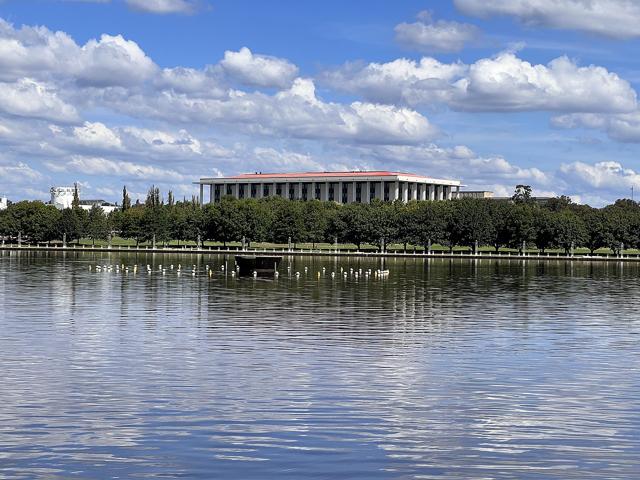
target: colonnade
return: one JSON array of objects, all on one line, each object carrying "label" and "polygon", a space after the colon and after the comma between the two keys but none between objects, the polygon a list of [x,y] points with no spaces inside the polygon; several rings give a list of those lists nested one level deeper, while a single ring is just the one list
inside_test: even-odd
[{"label": "colonnade", "polygon": [[204,205],[205,195],[205,185],[209,190],[209,203],[217,202],[224,196],[232,196],[239,199],[246,198],[259,198],[277,196],[294,200],[311,200],[334,201],[338,203],[369,203],[374,199],[385,201],[401,200],[405,202],[413,200],[451,200],[454,196],[454,188],[457,194],[460,187],[456,185],[431,184],[418,182],[390,181],[350,181],[272,182],[256,181],[252,182],[232,181],[232,182],[199,183],[200,190],[199,194],[200,204]]}]

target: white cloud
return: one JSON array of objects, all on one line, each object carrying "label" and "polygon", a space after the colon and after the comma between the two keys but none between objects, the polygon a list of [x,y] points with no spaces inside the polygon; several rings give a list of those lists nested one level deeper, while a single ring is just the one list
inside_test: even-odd
[{"label": "white cloud", "polygon": [[552,119],[551,124],[558,128],[584,128],[604,131],[612,140],[628,143],[640,143],[640,111],[636,111],[628,114],[572,114],[557,116]]},{"label": "white cloud", "polygon": [[127,4],[133,9],[148,13],[159,14],[191,14],[196,12],[198,8],[198,3],[190,0],[125,0]]},{"label": "white cloud", "polygon": [[368,64],[348,63],[339,69],[323,73],[320,77],[322,81],[336,89],[362,95],[367,99],[375,102],[390,103],[402,103],[410,105],[426,104],[434,102],[445,101],[451,96],[453,91],[452,82],[464,75],[468,67],[461,63],[444,64],[431,57],[424,57],[418,62],[404,58],[385,63],[372,63]]},{"label": "white cloud", "polygon": [[514,16],[528,26],[540,26],[561,29],[579,30],[608,37],[619,38],[632,38],[640,36],[640,3],[634,0],[476,0],[454,0],[455,5],[462,13],[483,18],[498,15]]},{"label": "white cloud", "polygon": [[461,50],[465,44],[477,37],[478,33],[478,28],[472,25],[451,21],[438,20],[434,22],[429,11],[422,11],[418,16],[418,21],[411,23],[403,23],[399,24],[395,27],[396,39],[399,43],[413,49],[424,52],[455,52]]},{"label": "white cloud", "polygon": [[466,111],[550,111],[573,112],[629,112],[637,109],[636,93],[628,82],[603,67],[593,65],[581,67],[565,56],[552,60],[548,65],[532,64],[519,58],[513,52],[503,52],[492,58],[484,58],[468,66],[459,63],[443,64],[432,58],[424,58],[418,63],[404,59],[382,64],[373,63],[365,66],[349,64],[340,69],[323,75],[322,80],[335,88],[362,95],[368,100],[376,102],[401,103],[414,106],[444,103],[457,110]]},{"label": "white cloud", "polygon": [[620,192],[621,188],[625,190],[634,186],[637,188],[640,184],[640,173],[625,167],[618,162],[612,161],[606,161],[593,164],[589,164],[577,161],[569,164],[564,164],[560,166],[560,171],[570,184],[579,184],[591,188]]},{"label": "white cloud", "polygon": [[189,178],[175,170],[162,168],[150,165],[146,165],[123,161],[116,161],[101,157],[94,157],[75,155],[69,161],[56,163],[54,162],[45,162],[45,165],[51,170],[57,172],[63,171],[81,173],[88,175],[105,175],[124,178],[134,178],[149,181],[184,181]]},{"label": "white cloud", "polygon": [[284,59],[263,55],[253,54],[249,48],[243,47],[238,52],[230,51],[226,51],[220,65],[229,76],[243,84],[261,87],[273,87],[284,88],[289,86],[299,71],[296,66]]},{"label": "white cloud", "polygon": [[91,39],[83,46],[77,45],[73,39],[64,32],[53,32],[44,27],[22,26],[19,30],[0,18],[0,80],[14,81],[25,77],[29,77],[44,81],[55,79],[75,81],[83,85],[103,87],[116,85],[129,86],[142,82],[155,74],[157,68],[136,43],[121,36],[102,35],[100,40]]},{"label": "white cloud", "polygon": [[23,183],[26,181],[37,181],[41,180],[42,176],[37,170],[35,170],[25,163],[21,162],[19,162],[12,164],[0,164],[0,178],[2,182],[11,183]]},{"label": "white cloud", "polygon": [[468,76],[455,82],[456,93],[452,102],[459,110],[488,111],[519,111],[536,110],[582,112],[622,112],[634,110],[636,106],[636,93],[627,82],[614,73],[608,72],[605,68],[597,66],[580,67],[565,56],[553,60],[547,65],[533,65],[517,57],[512,53],[503,53],[494,58],[481,60],[470,66]]},{"label": "white cloud", "polygon": [[93,39],[88,41],[81,49],[78,68],[76,72],[76,78],[82,83],[94,86],[103,86],[121,85],[125,86],[137,84],[149,78],[155,74],[157,67],[134,41],[126,40],[120,35],[114,36],[102,35],[99,41]]},{"label": "white cloud", "polygon": [[118,149],[122,148],[122,142],[117,133],[102,123],[98,122],[84,122],[83,127],[73,127],[73,138],[80,144],[89,147],[101,149]]},{"label": "white cloud", "polygon": [[31,79],[25,78],[13,83],[0,83],[0,111],[11,115],[63,122],[71,122],[78,119],[78,113],[74,107],[60,99],[57,92],[50,86]]}]

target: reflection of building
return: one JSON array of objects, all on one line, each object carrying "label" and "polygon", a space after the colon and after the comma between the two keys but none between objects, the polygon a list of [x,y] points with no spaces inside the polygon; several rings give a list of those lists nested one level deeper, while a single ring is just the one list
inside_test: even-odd
[{"label": "reflection of building", "polygon": [[224,178],[201,178],[197,183],[200,187],[200,203],[204,203],[204,186],[209,186],[209,202],[213,203],[228,195],[238,198],[259,198],[277,196],[290,199],[334,201],[338,203],[368,203],[376,198],[383,201],[438,200],[452,199],[461,186],[458,180],[438,179],[407,173],[380,171],[356,171],[352,172],[329,172],[253,174],[246,174]]},{"label": "reflection of building", "polygon": [[6,197],[0,197],[0,211],[7,209],[8,203],[8,201]]},{"label": "reflection of building", "polygon": [[[51,195],[50,204],[59,209],[71,208],[73,203],[74,196],[74,192],[77,188],[79,194],[79,186],[73,186],[71,187],[52,187],[50,190]],[[101,207],[104,213],[107,214],[117,209],[117,206],[109,203],[103,200],[79,200],[79,207],[88,211],[95,205]]]}]

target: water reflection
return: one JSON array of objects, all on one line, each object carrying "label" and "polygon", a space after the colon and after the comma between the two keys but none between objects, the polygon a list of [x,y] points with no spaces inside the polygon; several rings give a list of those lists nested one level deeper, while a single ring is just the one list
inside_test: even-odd
[{"label": "water reflection", "polygon": [[[176,478],[634,478],[640,464],[639,375],[638,265],[442,259],[388,259],[389,279],[330,277],[332,271],[379,268],[379,260],[360,258],[296,258],[284,261],[277,281],[232,278],[220,271],[226,257],[9,252],[0,255],[0,329],[0,477],[15,478]],[[89,265],[152,264],[153,274],[89,271]],[[197,266],[198,275],[157,272],[159,264]],[[205,265],[216,272],[209,278]]]}]

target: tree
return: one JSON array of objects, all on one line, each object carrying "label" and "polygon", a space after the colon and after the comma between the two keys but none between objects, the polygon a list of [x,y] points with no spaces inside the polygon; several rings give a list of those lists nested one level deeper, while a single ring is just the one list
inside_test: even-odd
[{"label": "tree", "polygon": [[330,203],[326,203],[316,200],[312,200],[304,203],[303,207],[304,229],[306,233],[306,241],[310,241],[315,249],[315,244],[327,240],[329,226],[330,214],[330,207],[336,204]]},{"label": "tree", "polygon": [[141,206],[135,206],[122,212],[120,225],[121,235],[125,238],[135,239],[137,247],[142,240],[144,235],[143,217],[145,212],[145,207]]},{"label": "tree", "polygon": [[92,241],[92,245],[95,245],[95,239],[106,239],[110,232],[106,216],[102,208],[96,205],[93,205],[88,214],[86,233]]},{"label": "tree", "polygon": [[276,243],[287,243],[290,238],[294,245],[298,243],[304,241],[306,237],[304,213],[302,202],[298,201],[292,201],[275,197],[266,202],[272,210],[272,221],[269,238]]},{"label": "tree", "polygon": [[334,224],[332,228],[338,238],[342,241],[356,244],[358,251],[363,243],[370,237],[371,213],[371,209],[369,204],[350,203],[341,206],[334,220]]},{"label": "tree", "polygon": [[462,245],[472,247],[477,243],[480,245],[488,244],[495,236],[491,212],[491,204],[492,200],[470,198],[470,199],[451,200],[451,212],[448,223],[450,248],[454,245]]},{"label": "tree", "polygon": [[564,249],[565,253],[569,254],[572,247],[584,244],[587,238],[586,228],[582,219],[573,212],[568,210],[552,213],[554,233],[554,244]]},{"label": "tree", "polygon": [[87,215],[86,211],[80,208],[66,208],[61,211],[61,216],[58,228],[58,236],[63,239],[65,234],[68,242],[76,241],[83,237],[85,234],[87,222]]},{"label": "tree", "polygon": [[[588,247],[592,255],[597,249],[605,247],[614,247],[615,240],[611,230],[605,210],[593,209],[595,208],[587,207],[579,213],[585,225],[586,234],[584,246]],[[613,251],[617,251],[620,247],[615,247]]]},{"label": "tree", "polygon": [[59,229],[60,220],[62,215],[60,211],[53,206],[45,204],[39,201],[23,201],[11,205],[7,210],[5,214],[11,217],[6,223],[9,228],[14,229],[10,236],[17,237],[20,232],[25,239],[33,243],[48,242],[59,237]]},{"label": "tree", "polygon": [[532,190],[531,186],[527,185],[520,184],[516,186],[514,194],[512,197],[512,201],[515,203],[529,203],[531,200],[531,196]]},{"label": "tree", "polygon": [[81,206],[80,205],[79,193],[78,182],[74,183],[73,197],[72,204],[72,209],[77,209]]},{"label": "tree", "polygon": [[412,243],[423,246],[426,252],[430,243],[440,243],[445,241],[445,232],[447,225],[445,206],[444,202],[425,201],[427,202],[418,202],[410,204],[408,208],[408,215],[412,226],[411,233],[411,239]]},{"label": "tree", "polygon": [[549,199],[544,207],[552,211],[560,211],[570,207],[572,205],[572,201],[570,197],[563,195],[557,197]]},{"label": "tree", "polygon": [[131,200],[129,194],[128,194],[126,186],[123,187],[122,206],[122,211],[125,211],[131,208]]}]

